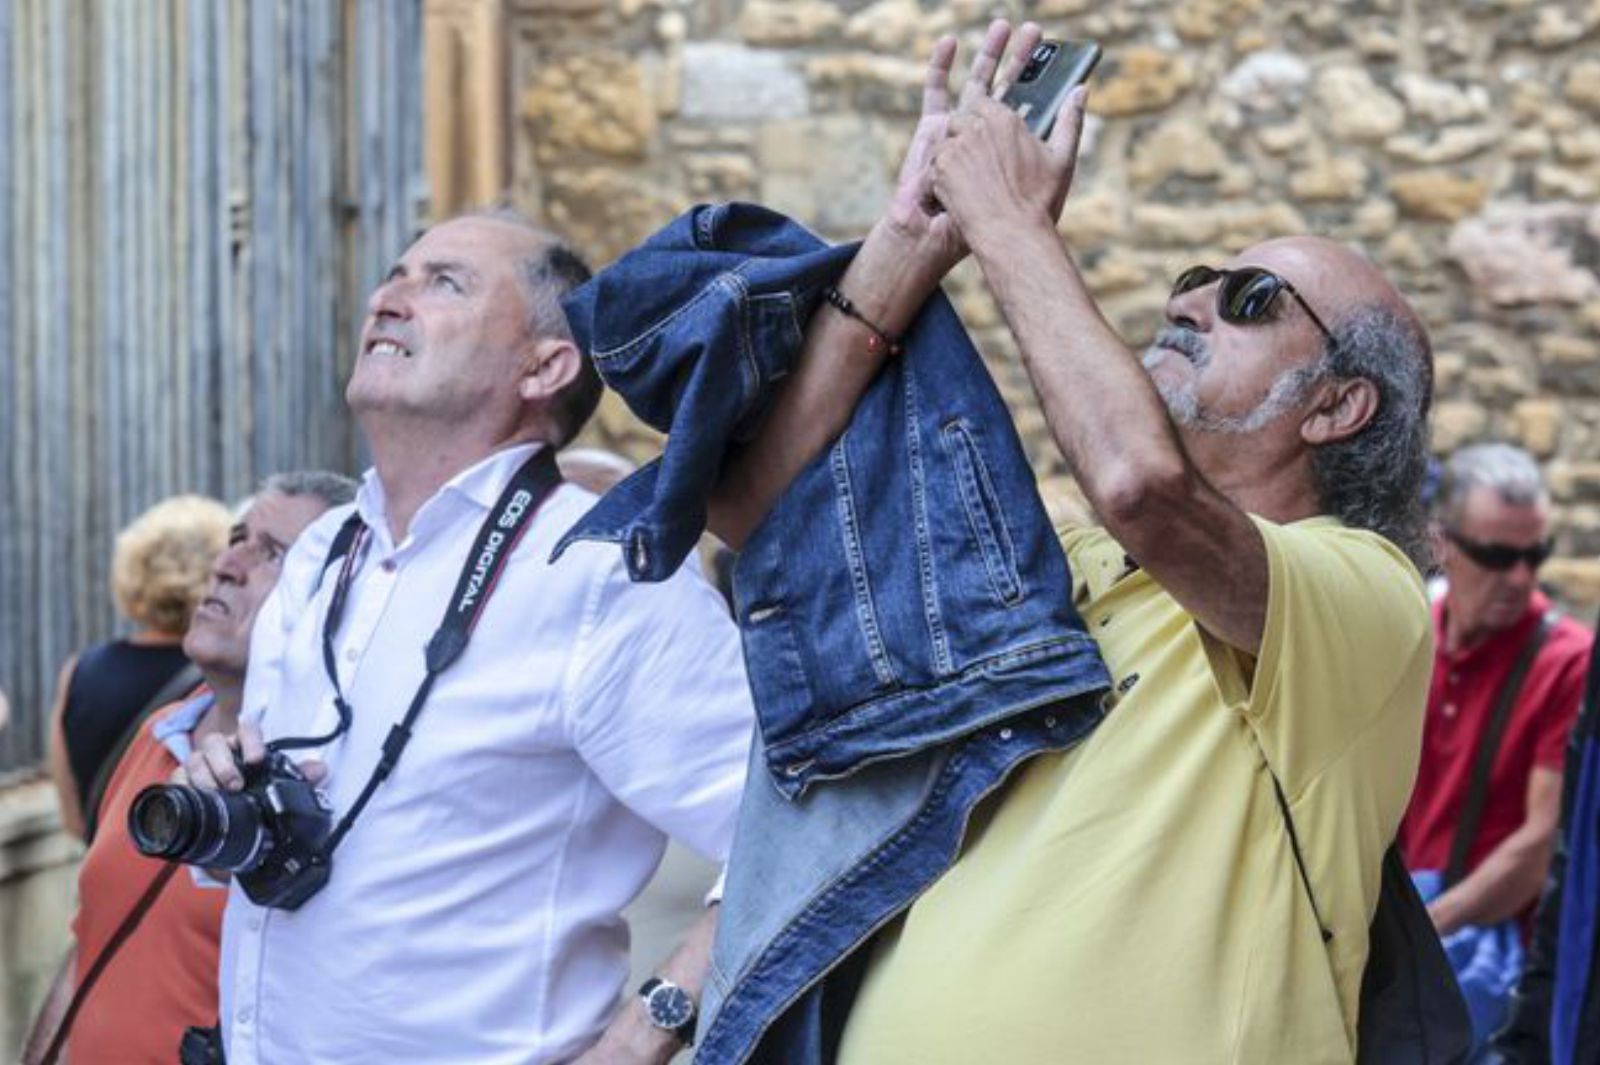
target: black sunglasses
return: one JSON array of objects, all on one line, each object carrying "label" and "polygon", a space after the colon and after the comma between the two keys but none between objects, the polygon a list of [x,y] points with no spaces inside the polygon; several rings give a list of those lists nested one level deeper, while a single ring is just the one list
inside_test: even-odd
[{"label": "black sunglasses", "polygon": [[1201,264],[1188,268],[1178,275],[1171,292],[1175,297],[1220,280],[1217,303],[1217,314],[1226,322],[1241,325],[1253,325],[1266,321],[1279,295],[1286,292],[1302,307],[1330,344],[1334,343],[1334,334],[1290,282],[1266,269],[1258,267],[1246,267],[1230,270],[1221,270]]},{"label": "black sunglasses", "polygon": [[1510,570],[1519,562],[1524,562],[1532,569],[1537,570],[1553,553],[1553,538],[1548,538],[1539,544],[1524,548],[1495,543],[1483,543],[1471,540],[1452,530],[1446,530],[1445,535],[1463,554],[1480,567],[1493,571],[1502,572]]}]

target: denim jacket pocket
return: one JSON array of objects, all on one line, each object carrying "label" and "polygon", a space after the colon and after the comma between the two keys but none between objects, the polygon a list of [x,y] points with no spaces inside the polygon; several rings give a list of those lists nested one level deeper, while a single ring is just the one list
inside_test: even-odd
[{"label": "denim jacket pocket", "polygon": [[1007,522],[975,435],[963,419],[950,419],[941,426],[940,436],[951,463],[970,531],[978,549],[995,596],[1003,605],[1014,606],[1022,600],[1024,592],[1018,568],[1015,549]]}]

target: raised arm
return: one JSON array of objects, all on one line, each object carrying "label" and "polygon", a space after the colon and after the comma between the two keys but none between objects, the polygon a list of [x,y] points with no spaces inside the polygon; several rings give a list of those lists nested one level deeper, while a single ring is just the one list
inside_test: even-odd
[{"label": "raised arm", "polygon": [[60,671],[50,715],[50,727],[47,763],[51,778],[57,792],[63,830],[81,841],[85,833],[85,815],[81,808],[79,796],[79,784],[72,770],[64,729],[64,715],[70,686],[76,665],[76,656],[68,659]]},{"label": "raised arm", "polygon": [[1264,542],[1248,516],[1208,483],[1188,456],[1162,401],[1140,361],[1104,319],[1054,227],[1072,179],[1084,113],[1085,91],[1079,88],[1070,99],[1047,142],[1040,142],[1009,109],[983,100],[957,119],[935,162],[934,191],[958,223],[1016,340],[1054,439],[1092,505],[1117,541],[1212,633],[1252,655],[1259,649],[1266,611],[1268,568]]},{"label": "raised arm", "polygon": [[[796,475],[845,429],[859,400],[882,367],[885,356],[871,347],[872,332],[860,322],[824,304],[810,320],[797,369],[786,381],[757,437],[731,458],[709,506],[709,528],[733,547],[740,547]],[[955,38],[945,37],[933,47],[924,83],[922,111],[889,206],[836,286],[864,317],[889,336],[901,336],[945,275],[967,252],[952,221],[931,199],[931,158],[946,134],[951,114],[949,77],[956,52]],[[991,24],[960,95],[960,109],[999,92],[1013,79],[1041,34],[1036,24],[1024,24],[1013,37],[1009,24],[1000,19]],[[1001,77],[996,78],[1010,42],[1014,44]]]}]

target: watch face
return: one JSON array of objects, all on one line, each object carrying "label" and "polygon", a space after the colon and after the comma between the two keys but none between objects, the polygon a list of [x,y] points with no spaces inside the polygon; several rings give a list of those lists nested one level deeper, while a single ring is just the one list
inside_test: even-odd
[{"label": "watch face", "polygon": [[675,1029],[689,1022],[694,1017],[694,1002],[684,990],[670,983],[662,983],[651,992],[647,1001],[647,1007],[651,1022],[659,1028]]}]

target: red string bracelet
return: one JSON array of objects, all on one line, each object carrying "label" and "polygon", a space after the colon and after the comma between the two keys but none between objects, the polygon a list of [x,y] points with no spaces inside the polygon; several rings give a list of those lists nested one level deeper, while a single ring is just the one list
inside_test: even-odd
[{"label": "red string bracelet", "polygon": [[859,311],[851,300],[840,292],[836,287],[828,286],[821,291],[828,303],[844,315],[862,324],[871,334],[868,343],[868,352],[875,356],[883,355],[890,357],[899,356],[903,351],[903,345],[899,339],[891,336]]}]

